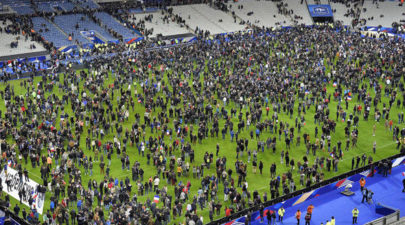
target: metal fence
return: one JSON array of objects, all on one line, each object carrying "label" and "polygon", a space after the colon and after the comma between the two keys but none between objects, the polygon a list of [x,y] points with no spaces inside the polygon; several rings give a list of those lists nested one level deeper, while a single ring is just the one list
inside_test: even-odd
[{"label": "metal fence", "polygon": [[[400,220],[400,210],[397,210],[393,213],[388,215],[372,221],[365,224],[363,225],[385,225],[392,224]],[[400,222],[399,224],[401,224]]]}]

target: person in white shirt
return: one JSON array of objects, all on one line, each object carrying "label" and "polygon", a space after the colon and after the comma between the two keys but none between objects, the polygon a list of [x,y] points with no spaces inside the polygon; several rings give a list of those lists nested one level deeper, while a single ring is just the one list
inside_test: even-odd
[{"label": "person in white shirt", "polygon": [[158,188],[160,181],[161,180],[157,177],[156,177],[153,182],[154,182],[154,190],[155,192]]}]

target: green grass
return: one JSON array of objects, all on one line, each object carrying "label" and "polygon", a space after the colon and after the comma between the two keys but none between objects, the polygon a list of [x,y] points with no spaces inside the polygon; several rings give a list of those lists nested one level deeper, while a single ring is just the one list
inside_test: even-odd
[{"label": "green grass", "polygon": [[[351,161],[352,157],[365,153],[373,156],[374,160],[378,160],[399,152],[395,148],[395,144],[392,140],[392,133],[386,130],[383,121],[376,123],[377,128],[376,135],[372,137],[372,128],[375,123],[372,110],[368,123],[360,115],[358,147],[345,151],[343,159],[339,164],[339,172],[328,172],[324,169],[325,179],[344,173],[351,169]],[[269,149],[258,153],[258,160],[264,162],[263,175],[253,174],[251,162],[248,167],[247,181],[249,185],[249,191],[258,190],[261,195],[266,191],[269,197],[269,184],[270,176],[269,167],[274,161],[277,165],[277,174],[281,174],[287,171],[286,165],[280,163],[280,151],[285,148],[284,135],[281,141],[277,140],[277,150],[274,155]],[[236,158],[236,142],[231,143],[229,132],[223,141],[219,131],[219,138],[210,138],[204,139],[202,144],[191,145],[195,152],[195,162],[190,166],[203,164],[204,152],[215,153],[217,142],[220,146],[220,157],[227,156],[227,168],[235,169],[234,165]],[[156,174],[155,166],[146,165],[146,157],[139,157],[136,149],[128,144],[127,153],[130,157],[131,165],[138,160],[145,171],[144,181]],[[121,170],[121,163],[114,152],[110,176],[124,179],[131,176],[131,171]],[[305,115],[306,124],[301,130],[301,135],[308,132],[311,136],[311,141],[314,141],[314,132],[315,126],[313,117],[314,105]],[[345,143],[344,128],[346,124],[339,120],[337,123],[336,132],[332,134],[332,148],[340,139],[344,149]],[[290,152],[290,157],[296,162],[301,161],[306,152],[302,137],[300,147],[295,147],[295,139]],[[141,116],[141,123],[143,123],[143,116],[145,109],[142,105],[136,102],[134,111],[130,110],[130,120],[122,123],[124,128],[130,129],[135,120],[133,115],[138,112]],[[200,180],[192,178],[192,172],[189,177],[177,178],[184,183],[191,181],[192,185],[189,199],[193,198],[200,186]],[[104,178],[99,172],[99,165],[94,162],[93,177],[82,175],[82,183],[85,188],[89,180],[96,179],[98,183]],[[22,166],[30,170],[30,178],[41,184],[39,168],[32,168],[30,163]],[[13,87],[17,96],[26,94],[26,90],[19,84],[24,80],[9,81]],[[292,125],[297,114],[297,102],[294,108],[294,115],[292,120],[284,113],[279,113],[279,121],[287,122]],[[85,138],[89,127],[85,127],[84,133],[81,137],[80,146],[89,157],[95,155],[85,147]],[[329,106],[331,119],[335,119],[337,102],[332,100]],[[393,106],[390,115],[396,125],[397,123],[397,114],[403,111]],[[67,93],[55,86],[53,92],[47,92],[46,95],[55,94],[60,97]],[[204,223],[209,221],[207,208],[202,212],[198,206],[198,214],[204,216]],[[261,140],[265,140],[269,136],[278,138],[278,134],[271,135],[268,131],[261,134]],[[204,175],[216,175],[214,163],[210,170],[205,169]],[[355,95],[349,106],[348,115],[352,112],[353,106],[358,103]],[[51,194],[47,191],[44,212],[49,209],[49,201]],[[223,200],[223,184],[219,183],[218,199]],[[104,82],[104,88],[113,82],[114,78],[111,74]],[[238,137],[242,138],[249,138],[249,131],[245,129]],[[148,198],[153,199],[154,193],[147,196],[138,196],[139,201],[144,201]],[[249,149],[255,149],[257,141],[249,139]],[[296,184],[298,189],[304,188],[299,185],[297,170],[296,168],[294,174]],[[120,95],[119,88],[114,94],[114,110],[117,106],[116,98]],[[317,156],[329,157],[328,151],[318,151]],[[271,119],[272,107],[270,107],[269,117],[266,117],[265,107],[263,107],[263,120],[267,118]],[[372,154],[373,141],[377,142],[377,154]],[[70,103],[65,108],[65,112],[73,116]],[[146,139],[157,134],[150,134],[150,128],[146,128]],[[0,104],[0,109],[4,115],[5,110],[4,100]],[[328,94],[333,92],[332,84],[327,84]],[[113,133],[104,138],[103,142],[113,139]],[[308,157],[311,166],[315,159],[311,153]],[[174,194],[172,186],[167,184],[170,196]],[[222,207],[221,215],[213,217],[217,219],[224,216],[224,207]],[[220,131],[225,124],[222,118],[219,123]],[[235,106],[233,102],[226,107],[228,111]],[[247,163],[247,157],[246,151],[244,156],[239,158]],[[166,185],[166,181],[161,179],[160,188]],[[389,98],[382,96],[382,101],[388,103]],[[14,142],[11,136],[6,139],[10,144]],[[236,127],[238,120],[235,116],[232,120]],[[34,85],[43,78],[35,77]],[[136,190],[136,184],[132,182],[133,188],[132,195]],[[160,108],[153,113],[152,118],[160,112]],[[142,94],[142,89],[137,85],[137,92]],[[369,93],[374,97],[374,90],[368,89]],[[174,221],[182,222],[185,218],[178,218]],[[238,180],[234,170],[235,186]],[[4,90],[6,84],[1,84],[0,89]],[[132,97],[136,88],[132,85]],[[198,125],[194,124],[194,131],[198,130]],[[12,208],[18,201],[12,200]],[[175,155],[179,158],[180,152],[176,151]],[[167,72],[164,79],[168,84]],[[59,118],[56,123],[56,127],[59,128]],[[250,126],[250,130],[255,130],[255,126]],[[327,69],[330,70],[331,65],[327,64]],[[338,59],[334,58],[334,66]],[[90,92],[86,90],[87,94],[93,96]],[[169,126],[173,127],[172,119]],[[299,134],[295,130],[295,137]],[[82,90],[83,80],[80,84]],[[185,141],[190,141],[188,136]],[[43,155],[47,150],[43,149]],[[369,82],[364,79],[365,84]],[[243,113],[248,109],[244,108]],[[318,139],[321,133],[320,128]],[[128,85],[124,85],[125,90]],[[162,92],[157,95],[162,96]],[[165,137],[166,142],[169,137]],[[223,205],[227,206],[229,202]]]}]

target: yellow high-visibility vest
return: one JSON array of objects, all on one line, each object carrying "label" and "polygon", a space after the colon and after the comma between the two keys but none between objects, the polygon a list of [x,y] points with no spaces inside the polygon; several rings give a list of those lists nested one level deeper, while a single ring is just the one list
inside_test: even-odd
[{"label": "yellow high-visibility vest", "polygon": [[358,217],[359,211],[358,209],[353,209],[352,211],[353,217]]},{"label": "yellow high-visibility vest", "polygon": [[281,208],[278,210],[279,217],[280,215],[282,217],[284,215],[285,211],[285,209]]}]

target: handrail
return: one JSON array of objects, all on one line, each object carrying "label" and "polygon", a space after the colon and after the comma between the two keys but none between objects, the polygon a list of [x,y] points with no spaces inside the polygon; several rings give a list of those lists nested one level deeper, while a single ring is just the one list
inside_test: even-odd
[{"label": "handrail", "polygon": [[[395,212],[385,216],[372,221],[365,224],[363,225],[384,225],[394,223],[398,221],[399,221],[400,217],[400,210],[396,210]],[[395,217],[395,221],[391,221],[387,223],[388,220]]]},{"label": "handrail", "polygon": [[[377,169],[377,165],[381,162],[387,160],[392,160],[400,157],[405,156],[405,153],[401,153],[381,160],[360,168],[353,170],[332,178],[319,183],[317,183],[307,188],[302,189],[289,194],[285,195],[279,197],[263,203],[263,206],[266,207],[282,202],[286,200],[300,195],[327,185],[346,178],[365,171],[370,169],[373,164]],[[260,206],[261,205],[256,205],[252,207],[235,213],[227,217],[219,219],[206,224],[209,225],[215,225],[222,224],[241,217],[248,214],[250,212],[258,211]]]}]

